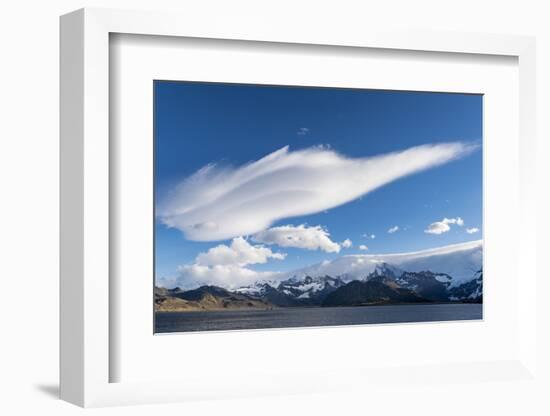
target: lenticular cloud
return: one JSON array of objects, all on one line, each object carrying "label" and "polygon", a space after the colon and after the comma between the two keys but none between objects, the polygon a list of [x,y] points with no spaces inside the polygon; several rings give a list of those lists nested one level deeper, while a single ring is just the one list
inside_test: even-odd
[{"label": "lenticular cloud", "polygon": [[474,150],[478,146],[455,142],[441,144],[417,146],[406,150],[367,158],[348,158],[324,147],[315,147],[291,152],[287,146],[258,160],[239,167],[223,167],[213,164],[207,165],[179,184],[160,202],[157,211],[159,218],[165,225],[181,230],[190,241],[214,241],[254,234],[266,229],[277,220],[316,213],[339,206],[358,198],[377,188],[404,176],[449,162]]}]

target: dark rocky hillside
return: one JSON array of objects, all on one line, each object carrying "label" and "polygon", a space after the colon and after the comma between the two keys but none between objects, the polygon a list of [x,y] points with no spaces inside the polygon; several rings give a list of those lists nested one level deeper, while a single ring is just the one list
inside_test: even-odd
[{"label": "dark rocky hillside", "polygon": [[381,277],[377,277],[366,281],[353,281],[338,289],[328,295],[321,306],[354,306],[380,304],[411,303],[427,302],[427,300],[419,296],[411,290],[400,287],[391,280]]},{"label": "dark rocky hillside", "polygon": [[264,299],[232,292],[222,288],[214,286],[203,286],[196,289],[187,291],[178,290],[167,290],[163,288],[155,288],[155,311],[205,311],[224,310],[247,309],[270,309],[274,307],[273,304]]},{"label": "dark rocky hillside", "polygon": [[354,280],[346,282],[339,277],[328,276],[293,278],[278,282],[263,281],[233,291],[215,286],[204,286],[191,290],[155,288],[155,310],[160,311],[199,311],[248,309],[253,310],[270,309],[276,307],[350,306],[434,302],[450,302],[481,303],[483,298],[483,274],[481,269],[472,275],[472,279],[458,285],[452,285],[453,279],[448,274],[429,271],[407,272],[386,264],[379,264],[374,271],[361,280]]}]

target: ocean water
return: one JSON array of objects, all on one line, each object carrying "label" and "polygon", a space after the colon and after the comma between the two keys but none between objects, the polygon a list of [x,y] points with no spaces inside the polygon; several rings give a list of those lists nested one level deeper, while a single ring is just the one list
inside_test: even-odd
[{"label": "ocean water", "polygon": [[155,332],[158,333],[235,330],[275,328],[284,328],[330,326],[395,323],[463,320],[482,320],[482,304],[416,304],[414,305],[396,305],[324,308],[320,307],[304,308],[282,308],[270,310],[253,310],[194,312],[156,312],[155,317]]}]

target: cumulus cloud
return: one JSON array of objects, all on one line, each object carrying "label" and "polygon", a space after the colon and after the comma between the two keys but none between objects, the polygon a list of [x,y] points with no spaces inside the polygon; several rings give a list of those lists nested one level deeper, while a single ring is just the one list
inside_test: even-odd
[{"label": "cumulus cloud", "polygon": [[195,264],[179,266],[178,271],[179,274],[174,285],[183,288],[191,288],[204,285],[213,285],[222,287],[232,289],[252,284],[260,280],[271,280],[279,278],[282,273],[274,272],[261,272],[245,267],[230,265],[203,266]]},{"label": "cumulus cloud", "polygon": [[448,224],[441,221],[440,221],[430,224],[424,231],[425,233],[430,234],[438,235],[449,231],[450,230],[450,226]]},{"label": "cumulus cloud", "polygon": [[286,254],[280,253],[274,253],[270,248],[259,245],[254,246],[250,244],[243,237],[233,239],[230,246],[222,244],[215,247],[211,248],[206,252],[199,254],[196,259],[196,264],[200,266],[230,265],[241,266],[245,266],[251,264],[262,264],[267,262],[269,258],[283,260]]},{"label": "cumulus cloud", "polygon": [[368,246],[362,244],[362,245],[359,246],[359,250],[363,250],[364,251],[368,250]]},{"label": "cumulus cloud", "polygon": [[[338,253],[342,247],[339,244],[331,240],[329,232],[321,226],[315,226],[309,227],[303,224],[298,226],[290,225],[286,225],[267,229],[254,234],[252,238],[258,242],[271,245],[275,244],[282,247],[289,247],[300,248],[310,250],[321,250],[330,253]],[[351,241],[345,240],[341,245],[348,248],[343,244],[349,241],[351,247]]]},{"label": "cumulus cloud", "polygon": [[348,248],[352,247],[353,243],[352,242],[350,239],[345,239],[341,244],[342,247],[344,248]]},{"label": "cumulus cloud", "polygon": [[444,218],[443,220],[434,222],[429,225],[424,231],[425,233],[430,234],[438,235],[449,231],[451,227],[450,226],[451,224],[455,224],[459,226],[464,226],[464,221],[460,216],[455,218]]},{"label": "cumulus cloud", "polygon": [[399,230],[399,226],[396,225],[394,226],[390,228],[389,228],[387,232],[391,234],[392,234],[398,231]]},{"label": "cumulus cloud", "polygon": [[217,241],[244,235],[252,235],[268,228],[277,220],[317,213],[345,204],[399,178],[449,162],[473,151],[478,146],[456,142],[417,146],[405,150],[366,158],[348,158],[326,147],[315,147],[291,152],[287,146],[258,160],[239,167],[224,167],[214,164],[205,166],[176,186],[160,199],[157,209],[159,220],[167,226],[181,230],[190,241]]},{"label": "cumulus cloud", "polygon": [[188,287],[192,286],[210,284],[233,288],[252,283],[261,279],[270,279],[276,277],[278,273],[274,272],[258,272],[245,266],[255,264],[264,264],[270,259],[283,260],[287,255],[283,253],[274,253],[270,248],[260,245],[252,245],[241,236],[232,240],[231,245],[220,244],[198,255],[193,264],[179,266],[178,275],[172,286]]},{"label": "cumulus cloud", "polygon": [[362,237],[369,239],[375,239],[376,237],[376,235],[375,234],[371,234],[365,233],[366,234],[362,234]]},{"label": "cumulus cloud", "polygon": [[479,228],[475,227],[471,227],[473,228],[467,228],[466,231],[468,234],[472,234],[476,233],[480,231]]}]

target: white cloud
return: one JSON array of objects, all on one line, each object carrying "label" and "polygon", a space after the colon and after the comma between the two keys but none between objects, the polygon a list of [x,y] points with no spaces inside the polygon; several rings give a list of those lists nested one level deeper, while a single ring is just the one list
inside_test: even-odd
[{"label": "white cloud", "polygon": [[244,235],[252,235],[268,228],[277,220],[322,212],[354,200],[383,185],[410,174],[449,162],[474,150],[478,146],[454,142],[442,144],[417,146],[406,150],[367,158],[347,158],[325,147],[314,147],[293,152],[286,147],[272,153],[259,160],[237,167],[223,167],[213,164],[205,166],[179,184],[170,192],[162,197],[157,209],[158,218],[167,226],[181,230],[190,241],[217,241]]},{"label": "white cloud", "polygon": [[444,218],[443,220],[434,222],[429,225],[424,231],[425,233],[430,234],[438,235],[449,231],[451,227],[450,226],[451,224],[455,224],[459,226],[464,226],[464,221],[460,216],[455,218]]},{"label": "white cloud", "polygon": [[364,251],[368,250],[368,246],[364,245],[360,245],[359,248],[359,250],[363,250]]},{"label": "white cloud", "polygon": [[198,255],[195,262],[200,266],[228,265],[245,266],[251,264],[262,264],[267,262],[270,258],[282,260],[285,258],[285,254],[279,253],[273,253],[270,248],[259,245],[254,246],[250,244],[243,237],[233,239],[230,246],[222,244],[212,248],[205,252]]},{"label": "white cloud", "polygon": [[473,228],[467,228],[466,231],[468,234],[472,234],[476,233],[480,231],[479,228],[475,227],[471,227]]},{"label": "white cloud", "polygon": [[392,234],[398,231],[399,230],[399,226],[396,225],[394,226],[390,228],[389,228],[387,232],[391,234]]},{"label": "white cloud", "polygon": [[230,289],[234,289],[240,287],[252,284],[259,280],[266,280],[277,279],[281,273],[273,272],[260,272],[244,267],[233,265],[202,266],[197,264],[183,265],[178,268],[179,275],[174,285],[183,288],[191,288],[204,285],[214,285]]},{"label": "white cloud", "polygon": [[300,127],[297,132],[297,135],[302,135],[300,136],[307,135],[310,131],[310,129],[306,127]]},{"label": "white cloud", "polygon": [[362,237],[369,239],[375,239],[376,237],[376,235],[375,234],[371,234],[365,233],[366,234],[362,234]]},{"label": "white cloud", "polygon": [[450,230],[450,226],[446,223],[442,222],[435,222],[431,224],[430,224],[427,229],[424,230],[425,233],[438,235],[449,231]]},{"label": "white cloud", "polygon": [[179,275],[171,285],[184,288],[208,284],[218,285],[228,288],[234,288],[252,283],[260,279],[267,279],[276,277],[279,273],[273,272],[260,272],[247,268],[248,265],[265,263],[270,259],[283,260],[287,255],[283,253],[275,253],[267,247],[260,245],[252,245],[241,236],[232,240],[230,246],[222,244],[214,247],[198,255],[193,264],[179,266],[178,271]]},{"label": "white cloud", "polygon": [[[258,242],[266,244],[275,244],[284,247],[290,247],[301,248],[309,250],[321,250],[330,253],[338,253],[341,248],[340,244],[335,242],[330,239],[330,235],[327,230],[320,226],[315,226],[309,227],[303,224],[298,226],[290,225],[286,225],[267,229],[254,234],[252,238]],[[346,248],[344,244],[352,243],[348,239],[341,244]]]},{"label": "white cloud", "polygon": [[351,240],[350,239],[346,239],[341,243],[341,247],[345,248],[349,248],[352,247],[353,244]]}]

